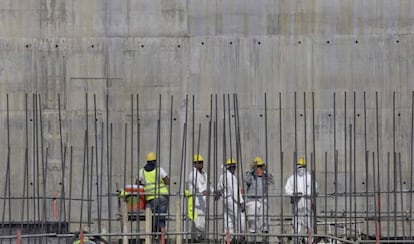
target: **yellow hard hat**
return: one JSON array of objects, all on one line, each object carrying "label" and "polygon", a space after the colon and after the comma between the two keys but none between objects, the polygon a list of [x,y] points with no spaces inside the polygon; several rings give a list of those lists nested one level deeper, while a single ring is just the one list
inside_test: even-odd
[{"label": "yellow hard hat", "polygon": [[236,163],[236,161],[234,159],[230,158],[226,160],[225,164],[228,165],[235,165]]},{"label": "yellow hard hat", "polygon": [[304,158],[302,157],[298,158],[296,165],[297,164],[299,166],[306,166],[306,162]]},{"label": "yellow hard hat", "polygon": [[202,155],[200,154],[194,154],[193,159],[193,163],[202,162],[204,161]]},{"label": "yellow hard hat", "polygon": [[148,162],[152,161],[156,161],[157,157],[155,152],[149,152],[146,156],[146,161]]},{"label": "yellow hard hat", "polygon": [[255,157],[253,161],[254,166],[261,166],[265,165],[265,164],[262,158],[260,157]]}]

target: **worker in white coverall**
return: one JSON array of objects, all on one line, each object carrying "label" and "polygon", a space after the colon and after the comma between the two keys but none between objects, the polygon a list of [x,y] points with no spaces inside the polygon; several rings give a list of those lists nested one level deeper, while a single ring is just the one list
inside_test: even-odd
[{"label": "worker in white coverall", "polygon": [[312,191],[312,177],[310,173],[306,170],[306,162],[304,158],[300,158],[297,160],[295,173],[289,177],[286,183],[285,187],[285,191],[287,195],[291,196],[291,201],[292,206],[293,216],[292,230],[294,234],[301,234],[302,228],[303,227],[307,234],[311,236],[313,232],[313,224],[314,220],[315,212],[314,198],[318,192],[317,184],[314,180],[314,186],[315,192]]},{"label": "worker in white coverall", "polygon": [[206,226],[206,221],[207,199],[207,195],[213,192],[211,188],[208,183],[208,177],[207,172],[203,169],[203,163],[204,161],[202,155],[196,153],[193,157],[193,170],[189,173],[187,183],[187,188],[185,194],[187,197],[187,214],[189,218],[193,224],[192,233],[196,234],[196,239],[203,239]]},{"label": "worker in white coverall", "polygon": [[268,185],[273,183],[273,176],[267,172],[266,165],[263,160],[263,159],[259,157],[255,157],[252,163],[251,168],[246,174],[245,179],[245,187],[246,207],[249,232],[254,233],[260,231],[264,233],[268,233],[269,229],[268,220]]},{"label": "worker in white coverall", "polygon": [[232,239],[239,239],[237,238],[232,238],[230,234],[244,232],[245,222],[245,213],[244,215],[245,208],[244,201],[241,190],[239,187],[238,181],[236,173],[236,161],[233,159],[227,159],[225,165],[224,172],[220,177],[218,182],[217,191],[215,195],[215,200],[218,200],[219,196],[223,196],[224,206],[224,232]]}]

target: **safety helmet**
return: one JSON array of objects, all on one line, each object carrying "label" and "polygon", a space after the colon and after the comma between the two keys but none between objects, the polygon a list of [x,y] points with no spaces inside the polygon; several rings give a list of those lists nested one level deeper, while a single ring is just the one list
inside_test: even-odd
[{"label": "safety helmet", "polygon": [[306,162],[304,158],[303,157],[299,157],[301,158],[298,158],[296,165],[297,163],[297,166],[306,166]]},{"label": "safety helmet", "polygon": [[194,154],[193,159],[193,163],[202,162],[204,161],[202,155],[200,154]]},{"label": "safety helmet", "polygon": [[265,164],[262,158],[260,157],[255,157],[253,160],[253,166],[261,166],[265,165]]},{"label": "safety helmet", "polygon": [[228,159],[227,159],[225,163],[227,166],[231,165],[235,165],[236,163],[236,161],[234,159],[230,158]]},{"label": "safety helmet", "polygon": [[146,156],[146,161],[148,162],[152,161],[156,161],[157,157],[155,152],[149,152]]}]

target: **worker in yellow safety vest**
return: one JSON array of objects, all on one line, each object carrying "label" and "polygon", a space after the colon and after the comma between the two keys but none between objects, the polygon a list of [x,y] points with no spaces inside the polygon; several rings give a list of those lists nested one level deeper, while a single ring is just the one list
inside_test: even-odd
[{"label": "worker in yellow safety vest", "polygon": [[146,165],[140,169],[139,174],[139,178],[138,180],[139,184],[144,186],[144,190],[146,203],[146,207],[151,209],[153,214],[152,229],[153,232],[164,232],[166,223],[166,214],[168,210],[169,201],[169,197],[168,186],[170,182],[169,176],[165,170],[159,166],[157,166],[157,156],[155,152],[149,152],[146,156]]},{"label": "worker in yellow safety vest", "polygon": [[192,233],[195,234],[195,238],[199,240],[204,239],[204,233],[206,224],[205,220],[207,207],[207,195],[213,191],[211,187],[208,183],[208,176],[206,172],[203,167],[204,160],[201,154],[195,154],[193,157],[193,168],[189,174],[187,180],[187,188],[185,194],[187,197],[187,214],[188,218],[192,221]]}]

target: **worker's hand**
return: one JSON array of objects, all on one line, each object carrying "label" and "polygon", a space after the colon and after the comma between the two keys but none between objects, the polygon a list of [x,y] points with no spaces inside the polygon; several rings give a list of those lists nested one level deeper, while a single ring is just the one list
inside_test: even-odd
[{"label": "worker's hand", "polygon": [[207,196],[208,195],[208,191],[206,190],[202,192],[202,195]]},{"label": "worker's hand", "polygon": [[221,192],[220,191],[216,191],[215,193],[214,191],[214,199],[215,201],[219,200],[221,196]]},{"label": "worker's hand", "polygon": [[241,212],[245,212],[245,203],[241,203],[240,206]]}]

